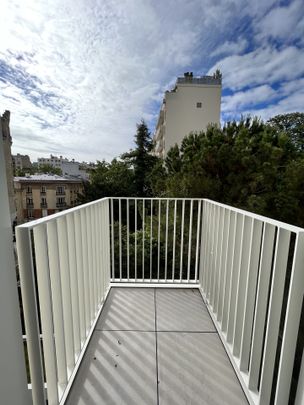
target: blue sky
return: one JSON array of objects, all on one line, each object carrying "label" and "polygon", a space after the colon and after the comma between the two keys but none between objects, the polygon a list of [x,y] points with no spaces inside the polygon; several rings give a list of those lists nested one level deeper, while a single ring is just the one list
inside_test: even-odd
[{"label": "blue sky", "polygon": [[82,160],[111,159],[132,147],[137,122],[144,117],[152,133],[164,91],[171,88],[177,76],[192,70],[196,76],[212,73],[219,67],[223,73],[222,122],[247,114],[256,115],[266,119],[277,114],[304,110],[304,0],[281,2],[270,0],[182,0],[64,0],[2,0],[0,20],[0,111],[11,110],[11,130],[13,138],[13,153],[29,153],[32,159],[52,153]]}]

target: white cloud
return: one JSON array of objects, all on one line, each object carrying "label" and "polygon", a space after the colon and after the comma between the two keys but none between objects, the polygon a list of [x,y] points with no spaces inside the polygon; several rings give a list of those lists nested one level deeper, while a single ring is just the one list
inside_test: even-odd
[{"label": "white cloud", "polygon": [[[209,64],[210,55],[222,57],[210,72],[219,66],[223,72],[224,86],[237,91],[235,97],[223,99],[224,110],[254,108],[250,100],[273,96],[270,85],[281,80],[290,82],[304,74],[304,55],[302,49],[290,45],[280,48],[256,44],[256,49],[244,55],[236,55],[244,52],[251,40],[240,32],[235,40],[238,25],[244,20],[256,23],[255,33],[263,32],[263,18],[269,18],[275,0],[229,0],[225,1],[201,0],[169,0],[165,2],[148,0],[137,1],[109,0],[22,0],[3,0],[1,5],[0,28],[0,92],[0,112],[6,109],[12,110],[11,125],[15,152],[32,151],[32,157],[52,153],[62,154],[72,158],[92,160],[105,158],[109,159],[129,149],[132,145],[137,122],[143,117],[152,123],[155,119],[156,103],[160,104],[165,90],[172,85],[177,75],[189,70],[196,70],[196,74],[204,74]],[[248,93],[248,86],[257,88]]]},{"label": "white cloud", "polygon": [[267,83],[270,84],[284,80],[290,80],[299,77],[304,74],[304,54],[302,50],[294,46],[289,46],[280,50],[269,46],[257,49],[244,55],[237,55],[229,56],[217,62],[209,71],[210,73],[218,68],[222,71],[224,86],[234,90],[241,89],[246,86],[255,86]]},{"label": "white cloud", "polygon": [[285,6],[276,7],[272,9],[260,20],[256,22],[255,28],[257,33],[255,38],[260,41],[266,38],[275,38],[287,40],[296,38],[303,39],[304,33],[303,6],[303,0],[296,0]]},{"label": "white cloud", "polygon": [[213,57],[221,55],[235,54],[239,54],[243,52],[246,48],[248,44],[248,41],[244,38],[240,38],[239,40],[234,42],[232,41],[226,41],[221,45],[216,48],[216,49],[209,55]]},{"label": "white cloud", "polygon": [[263,85],[244,91],[237,92],[232,95],[222,97],[222,112],[227,113],[237,111],[241,111],[248,107],[256,105],[262,103],[269,102],[274,99],[277,95],[276,91],[272,89],[269,85]]}]

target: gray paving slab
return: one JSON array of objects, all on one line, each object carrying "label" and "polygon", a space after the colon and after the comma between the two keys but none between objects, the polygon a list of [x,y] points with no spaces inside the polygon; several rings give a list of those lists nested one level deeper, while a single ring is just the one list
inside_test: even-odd
[{"label": "gray paving slab", "polygon": [[155,331],[155,315],[154,292],[153,288],[125,288],[112,288],[107,299],[106,303],[96,327],[97,330],[127,330],[150,331]]},{"label": "gray paving slab", "polygon": [[159,399],[159,405],[249,405],[220,340],[217,333],[169,333],[163,332],[157,334],[158,345]]},{"label": "gray paving slab", "polygon": [[156,323],[158,331],[185,331],[189,332],[200,331],[215,331],[215,328],[204,303],[198,290],[192,289],[156,289]]},{"label": "gray paving slab", "polygon": [[79,369],[71,391],[66,404],[69,405],[121,405],[138,404],[157,405],[156,355],[155,332],[95,331],[83,360]]}]

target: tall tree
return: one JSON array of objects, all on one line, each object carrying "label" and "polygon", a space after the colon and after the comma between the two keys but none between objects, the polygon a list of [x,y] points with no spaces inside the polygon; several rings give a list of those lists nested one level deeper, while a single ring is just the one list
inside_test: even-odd
[{"label": "tall tree", "polygon": [[286,132],[290,137],[297,150],[304,151],[304,113],[294,112],[295,113],[284,114],[275,116],[267,121],[268,123],[276,128],[280,131]]},{"label": "tall tree", "polygon": [[140,197],[151,196],[152,192],[151,177],[150,177],[154,166],[159,159],[151,154],[153,144],[150,133],[146,124],[143,119],[137,126],[137,131],[135,137],[135,149],[129,152],[122,155],[121,158],[126,162],[132,166],[134,170],[134,182],[136,193],[136,195]]}]

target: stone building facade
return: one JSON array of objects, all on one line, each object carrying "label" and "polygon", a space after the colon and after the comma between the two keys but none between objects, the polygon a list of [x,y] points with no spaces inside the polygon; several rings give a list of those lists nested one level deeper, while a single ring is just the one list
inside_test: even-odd
[{"label": "stone building facade", "polygon": [[16,209],[14,195],[13,170],[13,164],[11,150],[12,140],[10,132],[10,112],[6,110],[0,118],[0,139],[3,138],[3,145],[6,173],[8,189],[9,203],[12,224],[16,218]]},{"label": "stone building facade", "polygon": [[56,175],[40,174],[23,177],[15,177],[14,180],[15,194],[17,209],[17,222],[18,224],[43,217],[75,206],[78,204],[78,195],[82,193],[83,189],[83,185],[82,181],[78,179],[66,178]]}]

